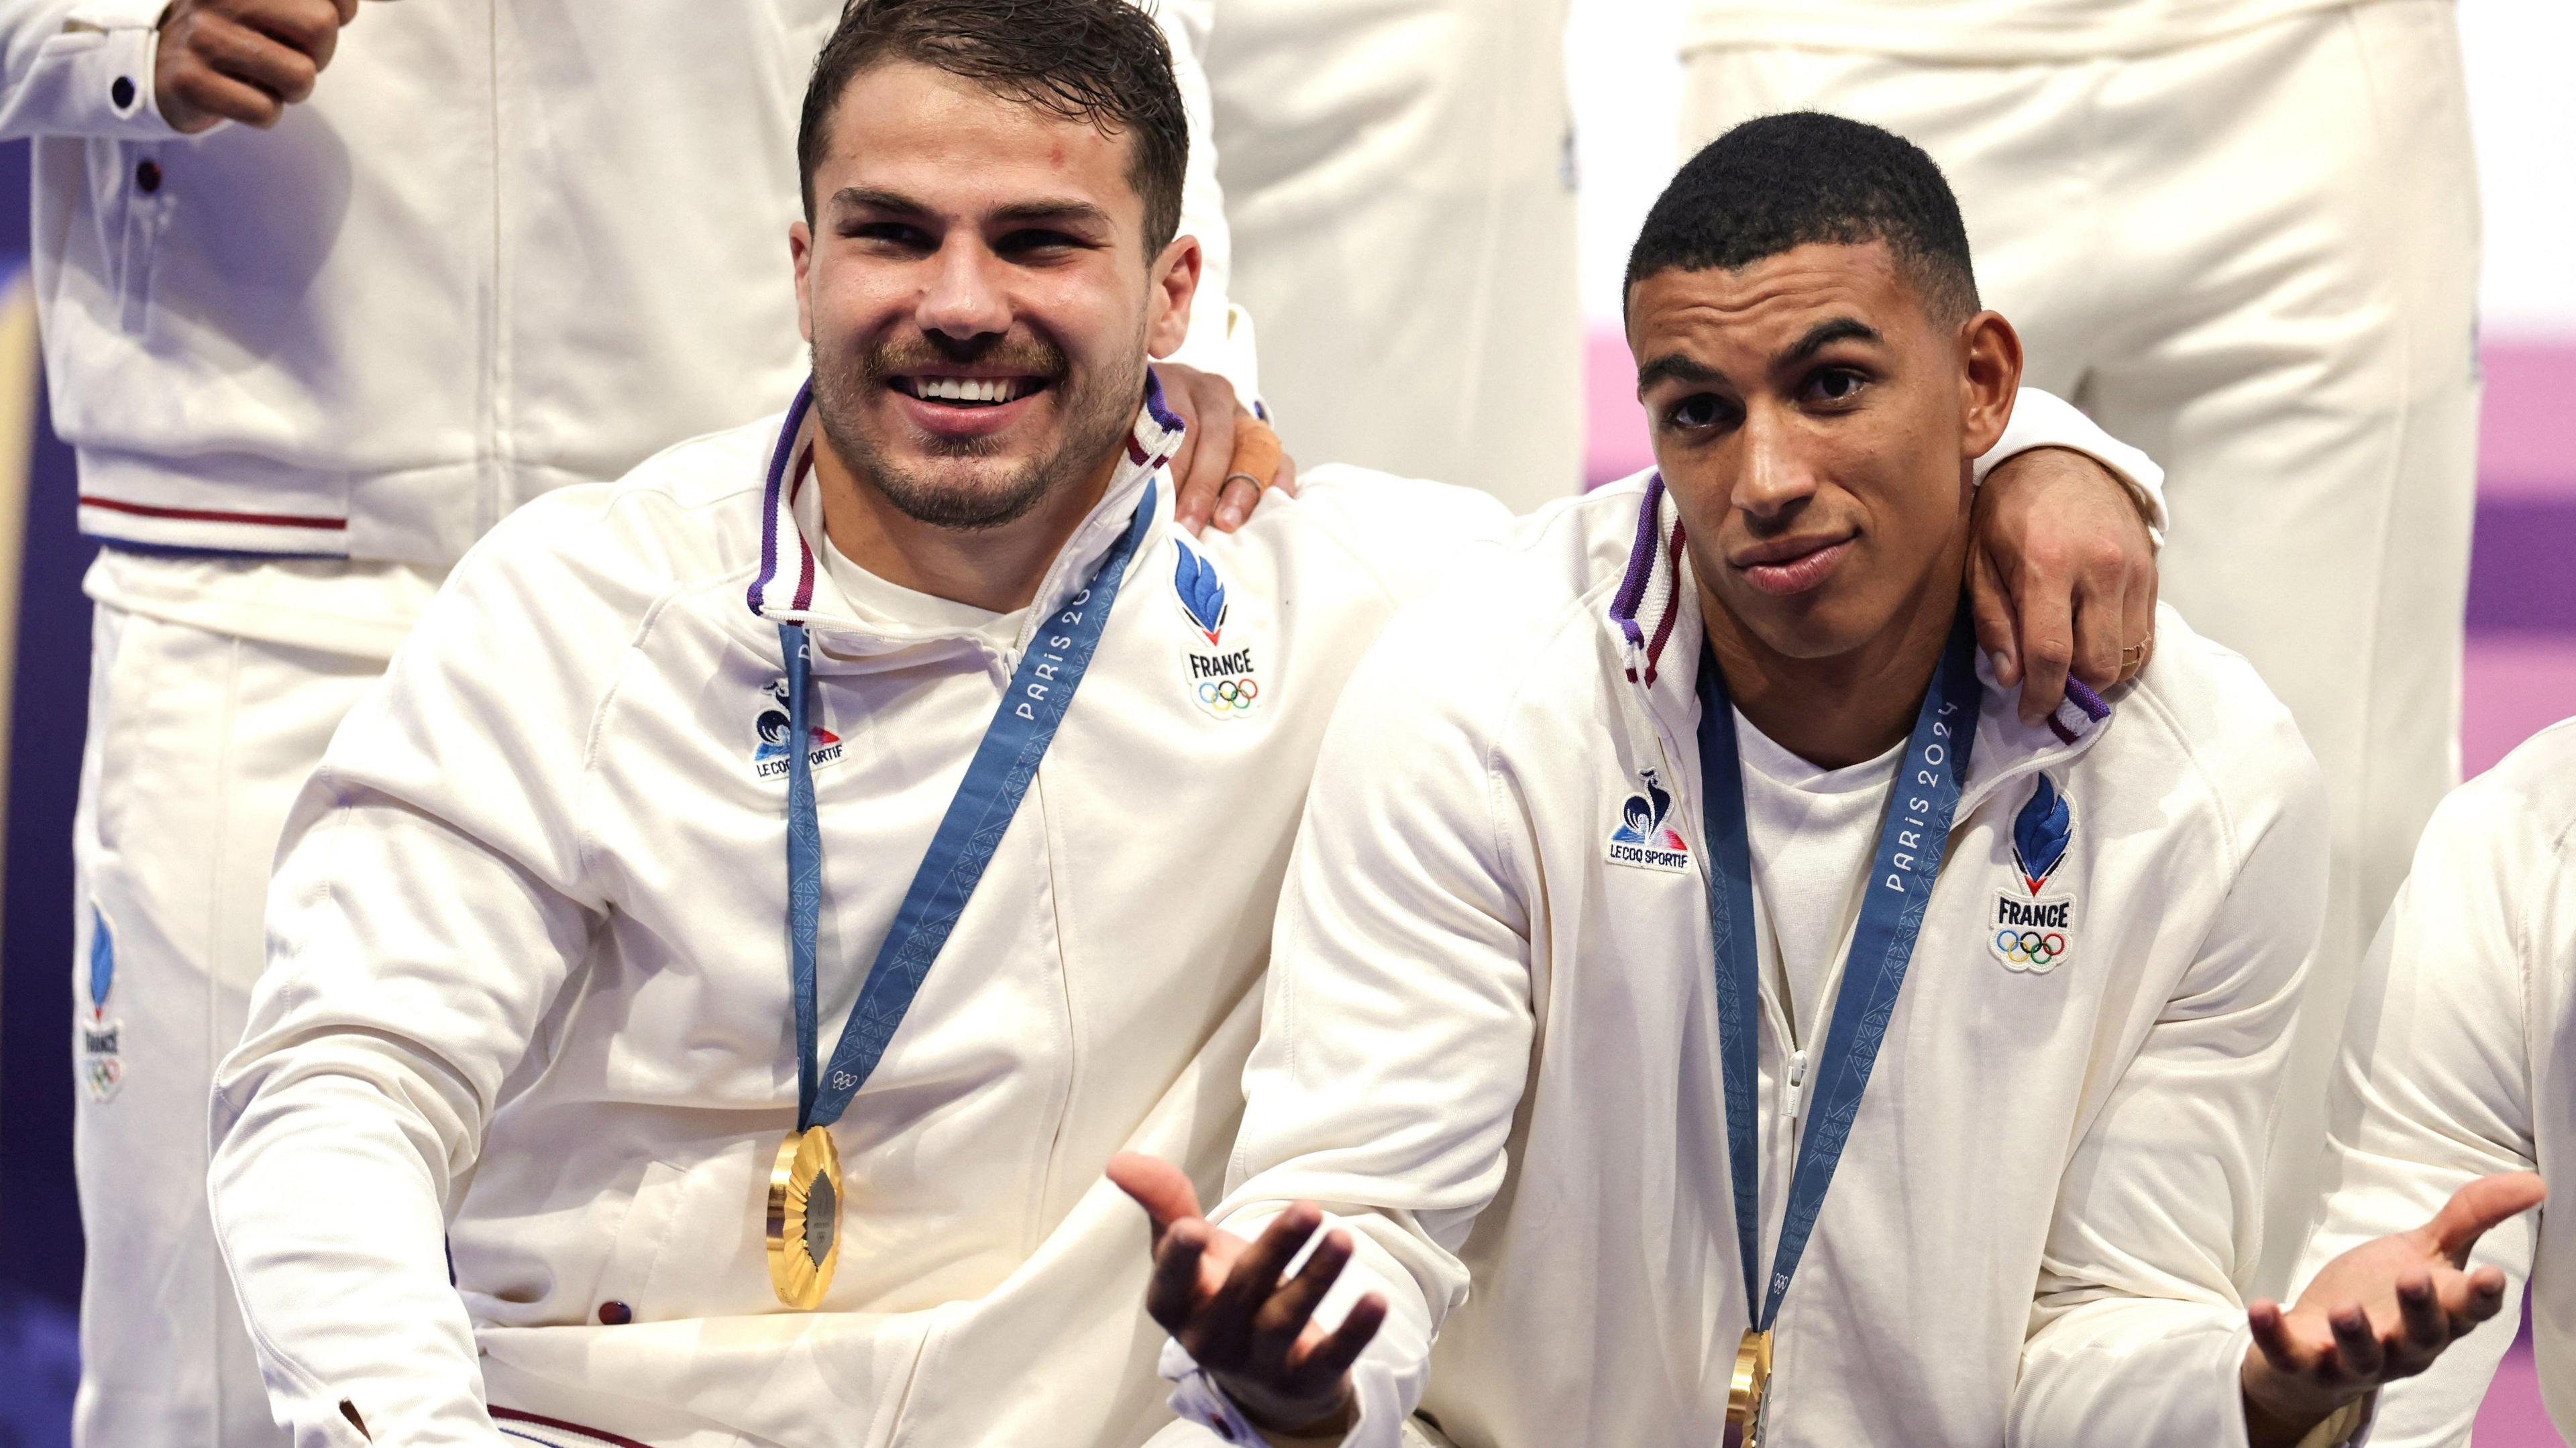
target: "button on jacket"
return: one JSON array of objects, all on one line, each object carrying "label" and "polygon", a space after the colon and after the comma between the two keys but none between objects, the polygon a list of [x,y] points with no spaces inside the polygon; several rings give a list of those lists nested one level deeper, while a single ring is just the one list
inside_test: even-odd
[{"label": "button on jacket", "polygon": [[[1392,1314],[1358,1367],[1359,1445],[1391,1445],[1416,1402],[1463,1448],[1717,1442],[1745,1308],[1727,1156],[1695,731],[1701,626],[1670,500],[1640,479],[1540,513],[1391,625],[1343,693],[1290,869],[1223,1223],[1249,1233],[1292,1199],[1315,1199],[1352,1226],[1360,1247],[1338,1298],[1383,1291]],[[2267,1119],[2323,897],[2326,817],[2314,761],[2249,666],[2164,613],[2155,660],[2135,683],[2029,728],[1989,681],[1949,849],[1848,1145],[1780,1317],[1767,1442],[1787,1448],[2243,1444],[2234,1386],[2244,1347],[2243,1283],[2256,1258]],[[1759,1033],[1763,1239],[1775,1235],[1800,1116],[1775,961],[1766,958]],[[1165,1356],[1187,1402],[1206,1387],[1176,1346]]]},{"label": "button on jacket", "polygon": [[[357,1442],[338,1405],[350,1400],[380,1443],[489,1445],[485,1403],[661,1444],[1126,1444],[1168,1419],[1142,1302],[1142,1222],[1100,1172],[1127,1145],[1192,1164],[1212,1195],[1231,1138],[1278,882],[1330,698],[1391,609],[1470,529],[1500,527],[1500,506],[1474,492],[1318,468],[1304,497],[1270,499],[1240,533],[1195,540],[1173,527],[1168,473],[1091,668],[986,874],[876,1072],[835,1125],[848,1211],[837,1276],[818,1313],[784,1311],[768,1283],[761,1212],[774,1149],[795,1122],[797,1064],[788,955],[781,620],[803,620],[813,637],[812,770],[822,834],[819,1038],[827,1051],[1016,663],[973,632],[872,631],[856,622],[814,556],[819,490],[766,487],[776,420],[673,448],[620,484],[563,490],[513,515],[458,568],[373,695],[351,714],[289,823],[271,903],[272,960],[218,1087],[215,1219],[278,1409],[303,1445]],[[1049,569],[1020,644],[1089,579],[1178,435],[1147,413],[1116,482]]]}]

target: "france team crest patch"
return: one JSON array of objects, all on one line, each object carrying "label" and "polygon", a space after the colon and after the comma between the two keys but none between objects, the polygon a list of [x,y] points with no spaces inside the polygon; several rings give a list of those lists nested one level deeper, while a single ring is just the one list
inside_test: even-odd
[{"label": "france team crest patch", "polygon": [[1995,891],[1989,925],[1989,950],[2001,964],[2018,973],[2045,974],[2066,963],[2076,947],[2078,904],[2071,890],[2050,891],[2051,880],[2069,853],[2074,827],[2071,801],[2050,777],[2042,773],[2015,819],[2012,831],[2013,881]]},{"label": "france team crest patch", "polygon": [[1244,628],[1232,620],[1227,586],[1213,561],[1176,537],[1172,595],[1185,625],[1180,652],[1183,685],[1199,710],[1213,718],[1229,721],[1247,719],[1259,708],[1264,684],[1253,647]]},{"label": "france team crest patch", "polygon": [[116,953],[112,932],[101,910],[94,904],[87,981],[90,1010],[78,1022],[78,1042],[82,1081],[92,1101],[103,1104],[116,1097],[122,1083],[121,1023],[105,1011],[115,985]]},{"label": "france team crest patch", "polygon": [[1651,767],[1638,770],[1639,789],[1622,800],[1618,820],[1613,824],[1605,848],[1605,860],[1611,864],[1667,873],[1683,874],[1689,871],[1689,847],[1685,838],[1672,826],[1670,818],[1674,799]]}]

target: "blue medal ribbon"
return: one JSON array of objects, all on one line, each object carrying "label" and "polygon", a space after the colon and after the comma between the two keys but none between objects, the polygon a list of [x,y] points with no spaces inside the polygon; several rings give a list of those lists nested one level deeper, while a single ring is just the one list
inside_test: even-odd
[{"label": "blue medal ribbon", "polygon": [[1754,1330],[1770,1330],[1821,1210],[1894,1010],[1947,844],[1974,742],[1978,690],[1972,627],[1962,610],[1916,720],[1881,826],[1859,919],[1814,1081],[1806,1128],[1793,1165],[1789,1198],[1766,1290],[1756,1276],[1759,1233],[1757,1084],[1759,974],[1743,781],[1731,703],[1714,656],[1703,651],[1698,686],[1701,713],[1697,737],[1710,868],[1704,872],[1715,961],[1722,1081],[1736,1224],[1749,1313],[1759,1303]]},{"label": "blue medal ribbon", "polygon": [[790,948],[798,1050],[799,1132],[835,1122],[874,1070],[957,922],[1025,795],[1099,644],[1116,595],[1154,519],[1157,486],[1150,477],[1133,519],[1090,578],[1033,637],[901,902],[827,1066],[818,1070],[816,961],[821,883],[821,843],[811,770],[808,701],[811,674],[806,631],[799,623],[779,625],[788,678],[790,729],[787,850]]}]

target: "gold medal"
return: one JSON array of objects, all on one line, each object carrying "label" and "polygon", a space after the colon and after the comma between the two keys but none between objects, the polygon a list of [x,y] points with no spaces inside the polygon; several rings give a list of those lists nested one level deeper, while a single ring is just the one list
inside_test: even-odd
[{"label": "gold medal", "polygon": [[1731,1378],[1723,1448],[1760,1448],[1772,1360],[1771,1334],[1767,1331],[1747,1331],[1742,1338]]},{"label": "gold medal", "polygon": [[841,1232],[842,1198],[837,1150],[827,1128],[818,1126],[787,1136],[778,1150],[768,1192],[766,1218],[767,1256],[773,1288],[784,1305],[811,1311],[821,1303],[833,1279]]}]

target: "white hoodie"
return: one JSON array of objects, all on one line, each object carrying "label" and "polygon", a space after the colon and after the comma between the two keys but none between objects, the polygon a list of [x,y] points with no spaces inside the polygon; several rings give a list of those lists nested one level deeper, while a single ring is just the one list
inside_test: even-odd
[{"label": "white hoodie", "polygon": [[[1360,1248],[1336,1300],[1381,1290],[1393,1311],[1355,1373],[1364,1414],[1348,1442],[1386,1448],[1416,1402],[1464,1448],[1716,1443],[1745,1308],[1729,1188],[1695,743],[1701,621],[1661,485],[1638,479],[1534,516],[1485,562],[1391,624],[1342,696],[1288,880],[1223,1224],[1250,1233],[1291,1199],[1316,1199],[1353,1228]],[[2164,613],[2154,664],[2093,714],[2071,702],[2042,728],[2019,723],[2013,695],[1986,689],[1965,794],[1885,1045],[1777,1330],[1772,1448],[2241,1445],[2242,1288],[2257,1248],[2266,1121],[2325,887],[2325,816],[2318,772],[2286,714],[2244,662]],[[1997,897],[2019,898],[2013,833],[2044,775],[2072,806],[2072,838],[2045,891],[2073,899],[2069,950],[2045,969],[2004,960],[1993,943]],[[1759,1094],[1765,1239],[1782,1209],[1796,1117],[1777,968],[1765,961]],[[1631,803],[1663,790],[1679,837],[1650,868],[1610,862]],[[1202,1408],[1206,1385],[1175,1345],[1164,1364]]]},{"label": "white hoodie", "polygon": [[[771,411],[803,376],[786,235],[801,209],[794,137],[811,63],[842,11],[841,0],[410,1],[362,6],[312,95],[266,132],[231,125],[183,138],[158,117],[151,84],[162,0],[0,0],[0,137],[34,137],[34,267],[56,428],[79,453],[82,530],[96,537],[156,545],[446,565],[513,507],[559,484],[615,478],[662,446]],[[1183,361],[1222,372],[1253,396],[1249,330],[1225,305],[1228,248],[1211,149],[1194,143],[1182,225],[1208,252]],[[1209,93],[1196,61],[1204,6],[1178,5],[1163,20],[1195,139],[1209,135]]]},{"label": "white hoodie", "polygon": [[2483,1174],[2536,1169],[2548,1180],[2553,1201],[2488,1233],[2472,1256],[2506,1271],[2511,1293],[2501,1318],[2452,1348],[2427,1373],[2381,1390],[2372,1448],[2464,1445],[2499,1360],[2513,1339],[2514,1303],[2528,1288],[2542,1393],[2562,1436],[2576,1431],[2576,1244],[2576,1211],[2567,1210],[2576,1150],[2576,842],[2576,720],[2544,729],[2488,772],[2458,788],[2436,810],[2356,985],[2330,1120],[2330,1202],[2298,1273],[2302,1283],[2338,1254],[2371,1238],[2422,1226],[2461,1185]]}]

